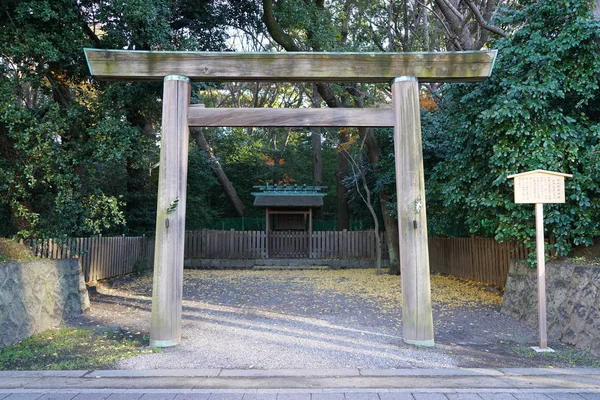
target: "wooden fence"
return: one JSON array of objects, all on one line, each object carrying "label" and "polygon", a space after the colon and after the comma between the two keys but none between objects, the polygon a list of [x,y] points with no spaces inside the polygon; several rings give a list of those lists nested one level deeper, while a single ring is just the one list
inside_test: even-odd
[{"label": "wooden fence", "polygon": [[[287,232],[267,233],[263,231],[225,231],[204,230],[186,232],[184,258],[189,259],[258,259],[282,257],[297,257],[319,259],[376,259],[376,243],[373,231],[335,231],[313,232],[309,243],[306,232]],[[80,258],[86,281],[101,280],[133,272],[137,261],[139,266],[153,266],[154,239],[146,237],[107,237],[97,236],[88,238],[34,239],[23,242],[32,248],[35,255],[44,258],[67,258],[76,256]],[[430,271],[452,275],[504,287],[511,259],[526,259],[530,251],[523,244],[499,243],[492,239],[476,237],[458,238],[429,237]],[[385,234],[382,234],[382,256],[387,258],[387,247],[385,243]]]},{"label": "wooden fence", "polygon": [[375,259],[376,249],[375,236],[373,231],[333,231],[313,232],[310,242],[307,232],[285,231],[267,233],[263,231],[227,231],[201,230],[203,231],[186,231],[185,252],[184,258],[189,259],[247,259],[278,258]]},{"label": "wooden fence", "polygon": [[154,248],[154,239],[142,236],[138,237],[127,237],[123,236],[111,237],[93,236],[95,237],[75,238],[41,239],[33,239],[22,242],[31,247],[35,256],[42,258],[49,258],[54,259],[78,257],[81,262],[84,278],[86,282],[109,278],[134,272],[136,261],[141,268],[153,266]]},{"label": "wooden fence", "polygon": [[[313,232],[312,236],[311,251],[312,251],[311,258],[324,259],[368,259],[372,260],[376,259],[376,239],[373,231],[324,231],[320,232]],[[385,245],[385,233],[380,233],[382,244],[382,257],[387,258],[387,248]]]},{"label": "wooden fence", "polygon": [[184,259],[200,258],[205,259],[255,259],[266,258],[266,243],[267,239],[266,232],[262,231],[233,231],[203,230],[201,231],[187,231],[185,235],[185,242]]},{"label": "wooden fence", "polygon": [[[475,237],[463,238],[430,237],[428,241],[430,262],[430,271],[448,274],[498,286],[504,288],[511,259],[525,260],[534,249],[528,249],[524,244],[514,243],[500,243],[490,238]],[[549,244],[555,244],[554,240],[550,239]],[[550,255],[554,255],[555,251],[550,251]]]}]

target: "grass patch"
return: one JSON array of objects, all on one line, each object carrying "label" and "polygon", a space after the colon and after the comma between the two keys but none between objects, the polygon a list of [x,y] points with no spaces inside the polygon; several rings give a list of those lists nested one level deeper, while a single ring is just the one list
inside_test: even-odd
[{"label": "grass patch", "polygon": [[13,240],[4,238],[0,238],[0,263],[13,262],[22,262],[33,261],[38,259],[33,254],[30,248]]},{"label": "grass patch", "polygon": [[32,336],[15,344],[0,349],[0,370],[45,370],[106,369],[111,367],[115,362],[137,355],[156,351],[147,347],[149,341],[147,336],[139,332],[133,333],[123,330],[92,330],[80,328],[55,328]]},{"label": "grass patch", "polygon": [[516,347],[511,350],[519,356],[527,359],[544,360],[548,360],[549,366],[585,367],[600,368],[600,359],[584,351],[576,349],[561,349],[557,350],[553,353],[549,352],[543,352],[539,353],[528,347]]}]

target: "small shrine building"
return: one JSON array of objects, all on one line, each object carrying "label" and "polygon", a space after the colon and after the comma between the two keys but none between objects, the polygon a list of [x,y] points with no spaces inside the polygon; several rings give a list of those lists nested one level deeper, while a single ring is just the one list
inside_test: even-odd
[{"label": "small shrine building", "polygon": [[289,185],[267,185],[253,187],[259,190],[251,194],[255,196],[254,206],[264,208],[266,221],[265,228],[267,239],[267,257],[293,257],[308,258],[312,252],[312,236],[313,226],[312,222],[314,211],[323,207],[323,197],[327,194],[320,192],[325,186]]},{"label": "small shrine building", "polygon": [[327,194],[319,192],[326,187],[322,186],[292,185],[271,185],[267,184],[263,186],[253,186],[259,191],[251,193],[255,197],[254,206],[265,208],[266,226],[265,230],[268,232],[277,231],[305,231],[312,234],[312,219],[314,210],[323,207],[323,197]]}]

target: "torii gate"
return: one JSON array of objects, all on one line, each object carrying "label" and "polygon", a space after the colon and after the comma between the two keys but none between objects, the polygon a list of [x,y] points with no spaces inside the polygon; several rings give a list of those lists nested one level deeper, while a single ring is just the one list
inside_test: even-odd
[{"label": "torii gate", "polygon": [[[394,145],[399,224],[400,256],[402,280],[402,312],[403,340],[408,344],[434,346],[433,323],[430,290],[429,265],[419,102],[419,82],[473,82],[483,80],[491,74],[497,51],[417,53],[263,53],[161,52],[84,49],[90,71],[96,78],[110,80],[164,80],[162,129],[157,214],[150,345],[158,347],[174,346],[180,342],[183,280],[183,268],[189,126],[208,127],[212,126],[327,127],[394,127]],[[219,109],[190,104],[191,79],[202,81],[338,82],[391,82],[393,107],[365,109],[322,108],[318,109]]]}]

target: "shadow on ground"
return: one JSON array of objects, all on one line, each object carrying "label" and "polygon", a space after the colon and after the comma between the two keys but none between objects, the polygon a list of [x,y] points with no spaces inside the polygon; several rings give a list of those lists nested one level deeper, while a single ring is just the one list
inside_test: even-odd
[{"label": "shadow on ground", "polygon": [[[499,301],[487,292],[480,303],[467,299],[473,296],[465,294],[464,304],[460,300],[461,292],[486,289],[467,285],[455,280],[436,280],[436,285],[465,285],[447,290],[434,290],[434,323],[436,347],[420,348],[404,344],[401,339],[402,325],[398,277],[378,278],[372,270],[350,271],[185,271],[182,344],[159,353],[141,355],[119,362],[114,368],[141,369],[170,368],[227,368],[286,369],[309,368],[425,368],[470,367],[580,367],[600,365],[600,359],[556,342],[549,343],[558,352],[551,354],[536,354],[529,347],[537,343],[537,329],[500,313]],[[78,324],[94,327],[111,326],[137,332],[149,332],[151,307],[151,275],[113,281],[91,294],[92,310]],[[458,298],[443,298],[439,293],[457,293]],[[381,291],[397,291],[393,296],[377,296]]]}]

